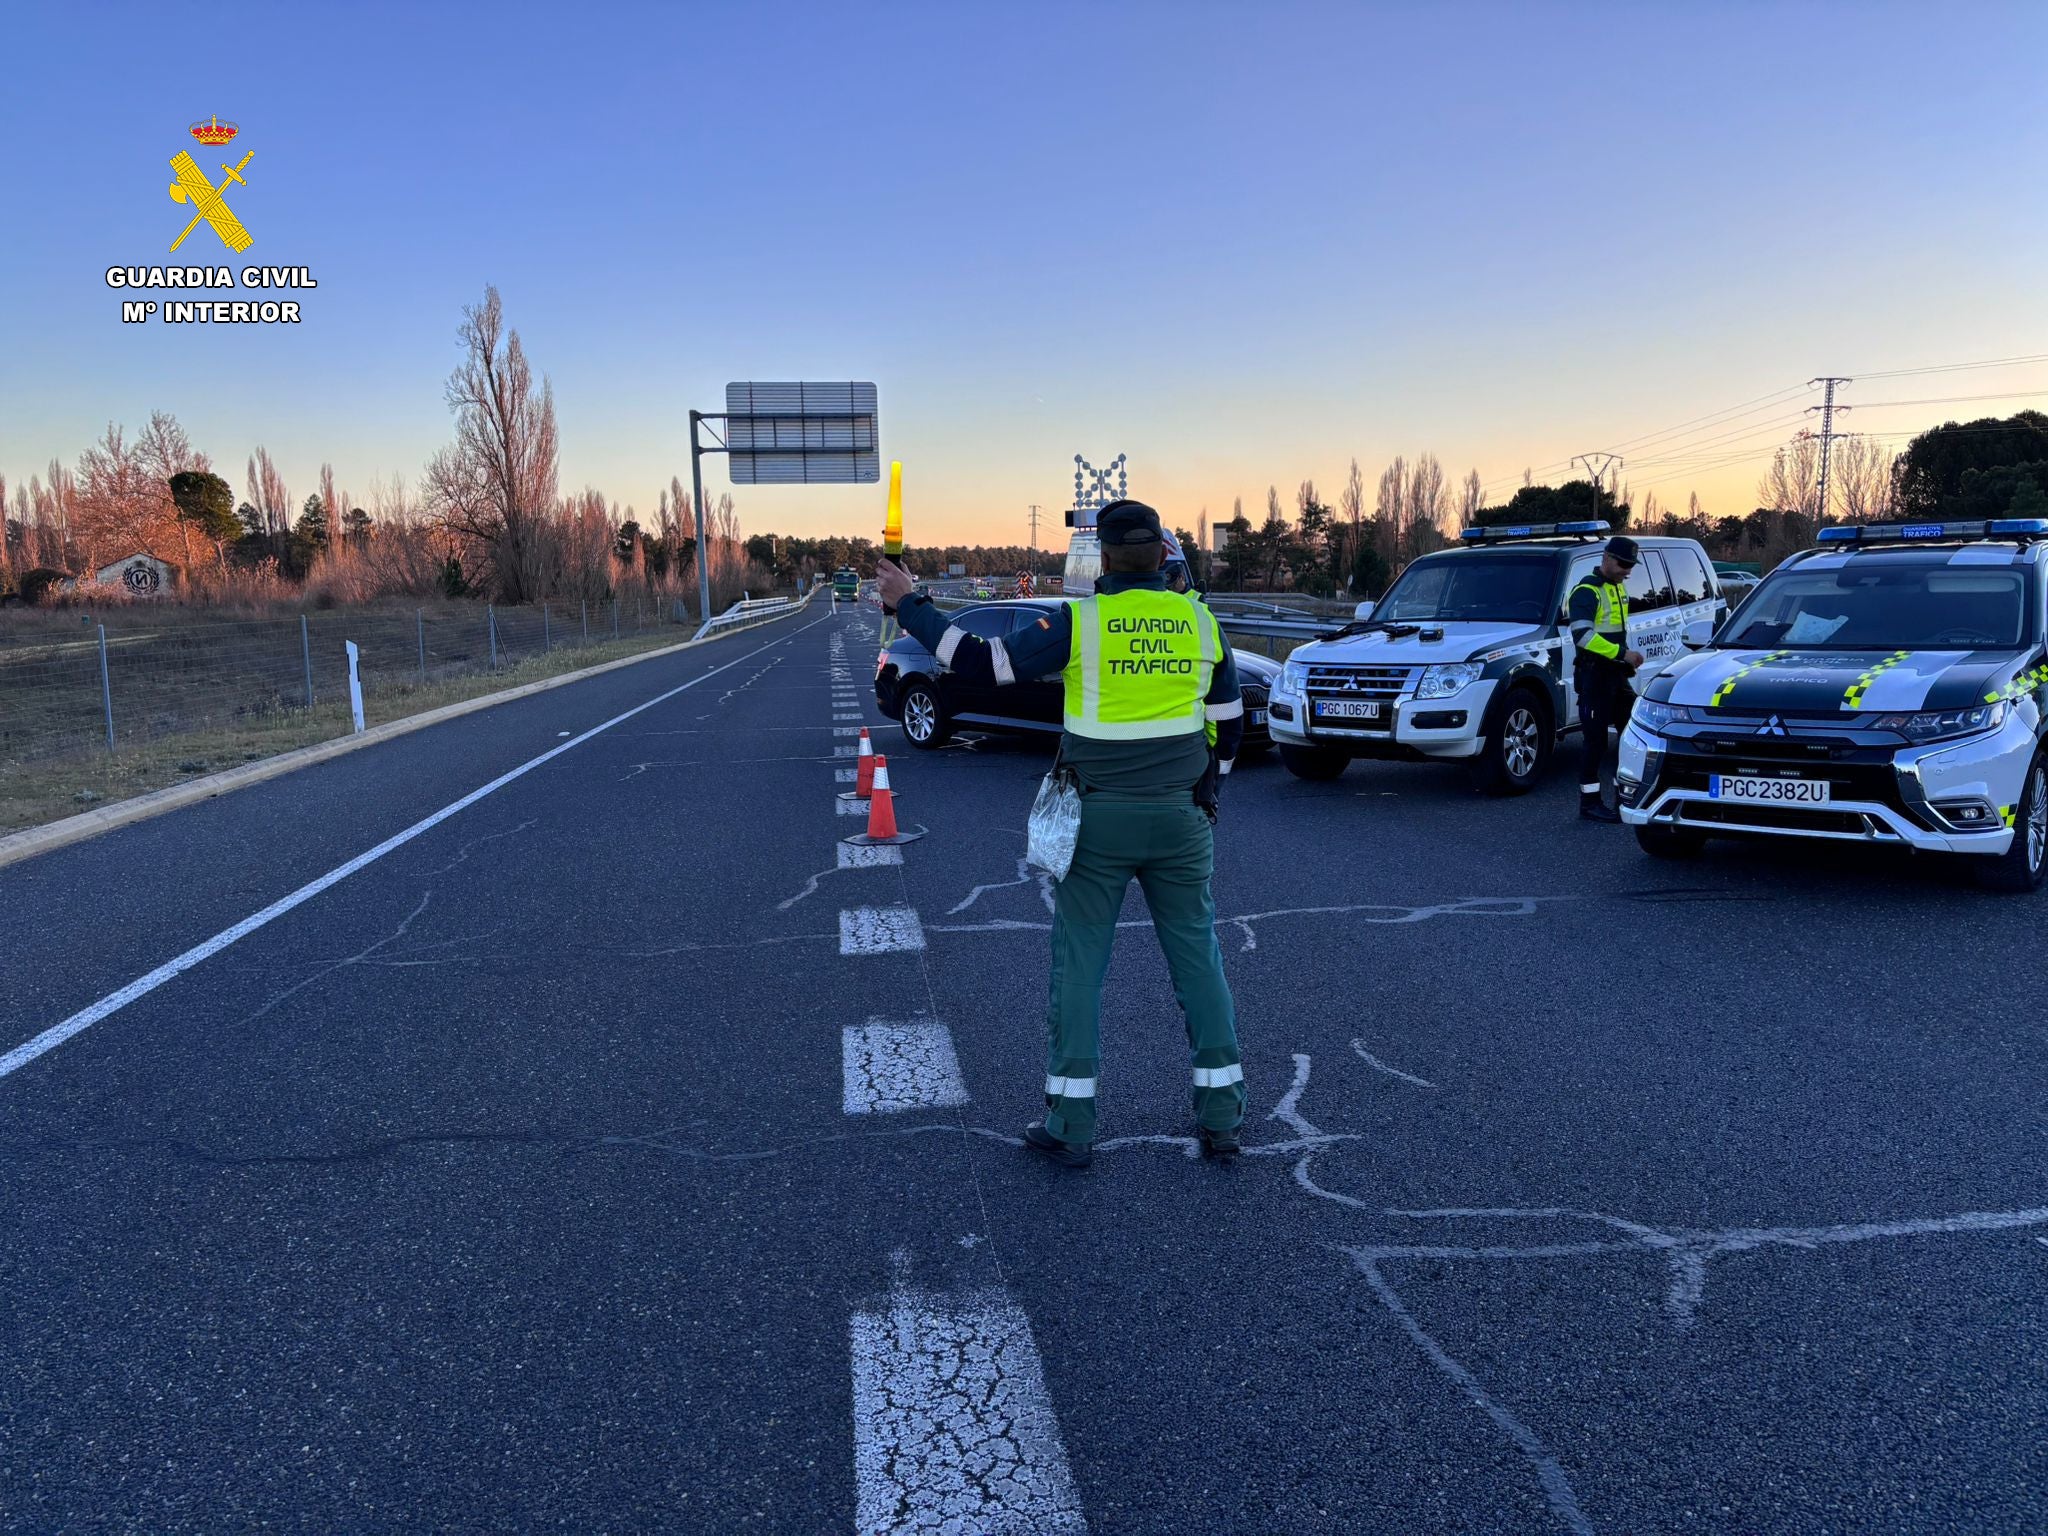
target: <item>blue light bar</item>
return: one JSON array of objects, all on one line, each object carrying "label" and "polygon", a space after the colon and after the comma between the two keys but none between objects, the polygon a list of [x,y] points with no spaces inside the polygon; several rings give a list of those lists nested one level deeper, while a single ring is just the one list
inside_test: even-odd
[{"label": "blue light bar", "polygon": [[1603,519],[1555,524],[1470,526],[1461,530],[1460,539],[1467,542],[1482,542],[1500,540],[1580,536],[1607,532],[1610,526]]},{"label": "blue light bar", "polygon": [[1851,544],[1951,541],[1994,538],[2015,539],[2048,538],[2048,518],[2014,518],[2008,519],[1920,523],[1830,526],[1818,530],[1816,541],[1822,544]]}]

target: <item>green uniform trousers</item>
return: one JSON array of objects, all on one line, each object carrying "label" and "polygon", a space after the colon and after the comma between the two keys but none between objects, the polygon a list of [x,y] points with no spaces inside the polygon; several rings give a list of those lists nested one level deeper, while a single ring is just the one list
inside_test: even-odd
[{"label": "green uniform trousers", "polygon": [[1071,870],[1055,889],[1045,1126],[1054,1136],[1073,1144],[1094,1140],[1100,1044],[1100,998],[1126,889],[1134,876],[1144,893],[1185,1020],[1193,1077],[1193,1107],[1200,1123],[1217,1130],[1236,1128],[1243,1119],[1245,1098],[1232,999],[1223,972],[1212,901],[1213,835],[1207,815],[1191,802],[1132,802],[1084,796],[1081,824]]}]

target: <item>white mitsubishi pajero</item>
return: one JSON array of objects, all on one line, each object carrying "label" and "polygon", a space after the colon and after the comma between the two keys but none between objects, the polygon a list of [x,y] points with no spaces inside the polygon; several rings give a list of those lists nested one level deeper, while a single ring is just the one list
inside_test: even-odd
[{"label": "white mitsubishi pajero", "polygon": [[[1601,521],[1552,525],[1467,528],[1461,546],[1420,558],[1407,568],[1377,604],[1361,603],[1353,623],[1290,654],[1270,701],[1270,731],[1289,770],[1303,779],[1335,779],[1353,758],[1466,760],[1481,788],[1495,794],[1523,794],[1543,776],[1558,736],[1578,726],[1571,651],[1564,610],[1569,591],[1598,565],[1608,527]],[[1681,654],[1683,641],[1704,642],[1725,612],[1711,564],[1697,540],[1646,536],[1637,538],[1642,557],[1627,582],[1630,646],[1645,656],[1637,687]]]}]

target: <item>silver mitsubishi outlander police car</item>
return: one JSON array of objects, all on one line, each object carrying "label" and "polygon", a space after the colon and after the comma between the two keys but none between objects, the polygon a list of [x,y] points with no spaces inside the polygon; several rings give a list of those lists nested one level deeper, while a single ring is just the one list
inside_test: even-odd
[{"label": "silver mitsubishi outlander police car", "polygon": [[1835,527],[1820,530],[1818,548],[1796,555],[1768,576],[1709,645],[1668,667],[1647,686],[1623,735],[1617,780],[1622,813],[1647,851],[1664,857],[1694,854],[1711,834],[1839,840],[1972,856],[1977,875],[1992,887],[2026,892],[2040,887],[2048,844],[2048,792],[2041,747],[2048,675],[2043,567],[2048,558],[2048,518]]},{"label": "silver mitsubishi outlander police car", "polygon": [[[1353,758],[1465,760],[1482,790],[1520,795],[1542,779],[1558,735],[1578,725],[1571,651],[1564,610],[1570,589],[1598,567],[1608,526],[1603,520],[1546,525],[1467,528],[1460,547],[1423,557],[1410,564],[1377,604],[1361,604],[1356,621],[1290,654],[1269,702],[1269,728],[1288,770],[1305,779],[1335,779]],[[1644,535],[1637,540],[1643,556],[1627,582],[1629,646],[1645,656],[1636,686],[1682,653],[1682,640],[1705,641],[1724,610],[1711,564],[1695,540]]]}]

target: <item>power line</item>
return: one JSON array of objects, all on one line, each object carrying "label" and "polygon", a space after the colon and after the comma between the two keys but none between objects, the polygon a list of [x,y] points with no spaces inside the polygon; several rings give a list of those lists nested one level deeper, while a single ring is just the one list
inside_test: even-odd
[{"label": "power line", "polygon": [[1856,376],[1866,380],[1879,378],[1911,376],[2048,362],[2048,353],[2044,353],[1973,362],[1960,362],[1915,368],[1865,371]]},{"label": "power line", "polygon": [[1911,406],[2029,398],[2048,396],[2048,388],[1972,395],[1872,402],[1858,402],[1859,408],[1868,409],[1896,406]]}]

